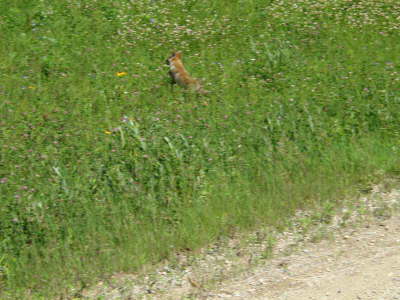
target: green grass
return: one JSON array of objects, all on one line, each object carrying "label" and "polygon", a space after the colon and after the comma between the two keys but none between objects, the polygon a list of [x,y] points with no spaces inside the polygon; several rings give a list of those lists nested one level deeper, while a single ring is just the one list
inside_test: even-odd
[{"label": "green grass", "polygon": [[[400,7],[396,0],[354,2],[313,0],[173,1],[43,1],[9,0],[0,2],[0,113],[0,270],[1,298],[30,299],[64,297],[114,272],[135,272],[145,264],[154,263],[181,249],[194,249],[231,232],[265,224],[284,228],[296,209],[321,207],[328,210],[340,203],[340,197],[399,171],[400,99],[400,49],[399,25]],[[209,95],[201,96],[170,88],[165,60],[173,50],[182,50],[188,70],[197,78],[202,78]]]}]

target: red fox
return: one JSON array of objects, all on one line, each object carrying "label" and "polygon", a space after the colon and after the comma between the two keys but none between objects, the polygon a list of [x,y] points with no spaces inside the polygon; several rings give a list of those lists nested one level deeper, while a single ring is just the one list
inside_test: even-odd
[{"label": "red fox", "polygon": [[198,79],[191,77],[185,68],[182,61],[182,53],[179,51],[174,53],[167,59],[167,63],[169,66],[169,74],[171,77],[173,85],[175,83],[184,88],[197,92],[201,94],[205,94],[209,92],[203,89]]}]

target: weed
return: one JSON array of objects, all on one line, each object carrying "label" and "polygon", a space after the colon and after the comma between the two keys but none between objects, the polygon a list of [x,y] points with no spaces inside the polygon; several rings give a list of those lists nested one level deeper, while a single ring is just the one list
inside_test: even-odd
[{"label": "weed", "polygon": [[[0,276],[2,299],[65,297],[75,289],[117,272],[133,272],[183,249],[195,249],[221,236],[263,224],[282,229],[288,226],[288,218],[301,208],[323,209],[315,222],[327,222],[339,198],[355,187],[366,187],[387,174],[398,174],[400,117],[399,2],[394,0],[351,2],[343,0],[215,1],[178,0],[172,5],[167,1],[83,1],[1,1],[0,6],[0,71],[2,75],[0,81]],[[207,101],[178,89],[173,93],[169,90],[165,57],[176,48],[187,54],[188,71],[205,78],[205,88],[210,91]]]}]

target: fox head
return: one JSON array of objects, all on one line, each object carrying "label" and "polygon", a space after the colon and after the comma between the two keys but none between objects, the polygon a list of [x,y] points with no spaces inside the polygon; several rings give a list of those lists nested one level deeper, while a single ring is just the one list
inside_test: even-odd
[{"label": "fox head", "polygon": [[182,53],[180,51],[174,52],[173,52],[171,56],[166,60],[167,65],[170,65],[172,61],[173,62],[177,60],[181,60],[182,58]]}]

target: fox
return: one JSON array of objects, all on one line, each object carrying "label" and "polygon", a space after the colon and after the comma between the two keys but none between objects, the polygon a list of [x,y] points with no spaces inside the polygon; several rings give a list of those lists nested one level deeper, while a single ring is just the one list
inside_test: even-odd
[{"label": "fox", "polygon": [[182,54],[181,50],[176,52],[173,52],[171,56],[165,61],[169,67],[169,74],[172,80],[172,84],[177,84],[185,89],[197,92],[201,94],[207,94],[209,91],[204,90],[199,80],[190,76],[190,75],[185,68],[182,61]]}]

